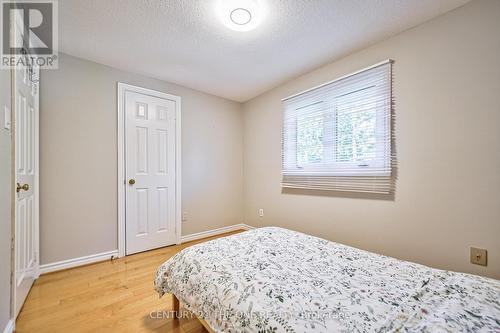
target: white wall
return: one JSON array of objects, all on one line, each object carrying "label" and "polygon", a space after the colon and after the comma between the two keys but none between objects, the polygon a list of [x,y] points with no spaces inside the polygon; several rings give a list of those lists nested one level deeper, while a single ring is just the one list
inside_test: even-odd
[{"label": "white wall", "polygon": [[117,81],[153,89],[180,96],[182,101],[182,204],[190,219],[181,226],[183,235],[243,222],[242,117],[240,104],[173,84],[122,71],[67,55],[61,54],[59,60],[59,69],[43,71],[41,78],[40,113],[41,155],[40,213],[41,241],[41,264],[115,250],[117,246],[117,126],[116,93]]},{"label": "white wall", "polygon": [[11,132],[4,129],[4,105],[11,109],[11,95],[10,70],[1,69],[0,72],[0,331],[4,330],[10,318],[10,304],[11,300],[10,296],[11,290],[10,279],[11,257],[11,192],[12,188],[11,177]]},{"label": "white wall", "polygon": [[[372,251],[440,268],[468,272],[500,278],[500,28],[500,0],[477,0],[422,25],[290,81],[244,104],[244,197],[245,223],[256,226],[277,225],[305,232]],[[399,163],[395,200],[382,200],[344,197],[332,195],[284,194],[280,187],[282,98],[378,62],[388,58],[394,59],[394,83],[397,155]],[[472,244],[489,249],[489,266],[483,267],[469,264],[469,248]],[[264,208],[265,216],[259,219],[258,208]]]}]

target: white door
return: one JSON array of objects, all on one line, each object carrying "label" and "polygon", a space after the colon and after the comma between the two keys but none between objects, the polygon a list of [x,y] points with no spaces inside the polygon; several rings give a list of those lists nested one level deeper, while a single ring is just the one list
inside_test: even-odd
[{"label": "white door", "polygon": [[20,67],[14,70],[14,84],[15,90],[14,94],[15,124],[15,141],[14,145],[15,155],[15,182],[16,186],[15,201],[14,250],[14,261],[15,265],[14,276],[14,290],[15,316],[17,316],[34,281],[38,276],[39,272],[38,251],[38,148],[39,141],[38,134],[39,99],[38,88],[38,69],[30,70],[24,67]]},{"label": "white door", "polygon": [[125,147],[126,201],[126,254],[130,254],[174,244],[176,240],[176,115],[176,101],[130,91],[125,91]]}]

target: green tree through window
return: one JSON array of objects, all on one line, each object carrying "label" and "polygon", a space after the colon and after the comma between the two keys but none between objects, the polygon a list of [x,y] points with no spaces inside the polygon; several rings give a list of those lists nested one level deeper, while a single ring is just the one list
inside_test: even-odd
[{"label": "green tree through window", "polygon": [[324,123],[323,115],[319,114],[312,117],[307,117],[301,116],[297,117],[297,165],[302,166],[308,164],[321,162],[323,159],[323,154],[324,150],[323,146],[324,128]]},{"label": "green tree through window", "polygon": [[343,109],[336,112],[336,126],[335,128],[337,141],[336,154],[336,160],[339,162],[360,162],[373,160],[376,156],[376,114],[375,105],[371,105],[363,107],[358,107],[355,105],[349,105]]}]

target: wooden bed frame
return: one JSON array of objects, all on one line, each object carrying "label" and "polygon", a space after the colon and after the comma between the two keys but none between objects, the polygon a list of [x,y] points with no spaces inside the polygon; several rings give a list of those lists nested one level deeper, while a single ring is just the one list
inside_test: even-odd
[{"label": "wooden bed frame", "polygon": [[[176,317],[175,315],[175,320],[178,320],[180,311],[180,303],[178,298],[173,294],[172,295],[172,306],[174,313],[175,311]],[[209,333],[215,333],[215,331],[210,327],[206,321],[202,319],[197,316],[197,318],[204,327]]]}]

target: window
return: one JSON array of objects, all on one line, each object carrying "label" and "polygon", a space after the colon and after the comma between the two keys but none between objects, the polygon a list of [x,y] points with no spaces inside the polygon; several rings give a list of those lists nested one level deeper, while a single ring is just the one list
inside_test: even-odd
[{"label": "window", "polygon": [[391,62],[387,61],[366,69],[283,100],[284,110],[283,124],[282,171],[282,187],[362,192],[390,193],[392,189],[391,170],[392,166],[391,141]]}]

